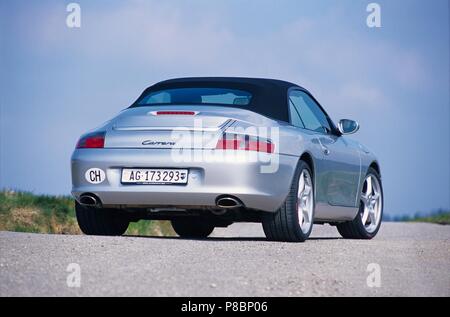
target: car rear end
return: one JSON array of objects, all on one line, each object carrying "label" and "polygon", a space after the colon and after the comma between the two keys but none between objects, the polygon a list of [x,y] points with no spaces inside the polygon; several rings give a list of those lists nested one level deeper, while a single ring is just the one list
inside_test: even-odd
[{"label": "car rear end", "polygon": [[[86,135],[81,138],[72,156],[72,167],[73,195],[81,204],[120,208],[143,207],[171,207],[191,209],[204,207],[226,207],[243,207],[267,211],[275,211],[285,199],[296,162],[296,157],[280,155],[277,151],[277,145],[270,138],[257,135],[257,128],[253,134],[245,134],[245,127],[252,125],[242,119],[254,117],[254,122],[263,121],[268,125],[270,120],[246,110],[223,107],[187,106],[153,106],[128,109],[102,128]],[[263,167],[276,161],[278,166],[275,173],[263,173]]]}]

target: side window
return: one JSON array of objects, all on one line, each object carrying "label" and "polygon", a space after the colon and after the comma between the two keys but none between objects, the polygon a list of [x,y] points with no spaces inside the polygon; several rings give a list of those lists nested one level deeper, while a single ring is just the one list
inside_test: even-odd
[{"label": "side window", "polygon": [[291,92],[289,97],[291,102],[292,102],[297,110],[303,124],[306,129],[316,131],[316,132],[327,133],[332,130],[325,114],[313,99],[304,92],[299,90],[295,90]]},{"label": "side window", "polygon": [[297,127],[304,128],[306,128],[305,127],[299,114],[292,101],[289,101],[289,108],[291,124]]}]

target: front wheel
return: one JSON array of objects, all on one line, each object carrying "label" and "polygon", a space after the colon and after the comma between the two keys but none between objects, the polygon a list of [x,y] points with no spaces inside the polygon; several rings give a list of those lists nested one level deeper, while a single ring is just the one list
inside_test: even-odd
[{"label": "front wheel", "polygon": [[304,161],[300,161],[298,165],[292,182],[290,191],[284,203],[276,213],[266,215],[263,219],[262,223],[265,234],[268,239],[274,241],[297,242],[304,242],[309,236],[312,230],[314,217],[314,187],[312,173],[310,168]]},{"label": "front wheel", "polygon": [[360,196],[360,206],[358,214],[354,220],[342,223],[337,225],[337,228],[342,237],[350,239],[371,239],[376,236],[381,225],[383,213],[383,193],[381,180],[380,176],[376,170],[370,167],[366,176]]},{"label": "front wheel", "polygon": [[185,218],[177,218],[172,220],[171,223],[174,230],[181,238],[186,238],[203,239],[208,237],[214,230],[215,226],[203,219],[195,217],[187,217]]}]

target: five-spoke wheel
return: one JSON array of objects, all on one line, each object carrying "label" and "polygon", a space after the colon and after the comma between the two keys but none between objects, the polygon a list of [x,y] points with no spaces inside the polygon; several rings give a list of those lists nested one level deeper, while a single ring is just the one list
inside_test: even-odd
[{"label": "five-spoke wheel", "polygon": [[265,234],[268,240],[294,242],[303,242],[308,238],[312,230],[314,219],[314,184],[311,169],[305,161],[299,161],[291,186],[290,191],[284,203],[276,213],[268,213],[264,216],[262,221]]},{"label": "five-spoke wheel", "polygon": [[311,230],[312,222],[314,203],[314,194],[311,175],[308,169],[304,169],[300,175],[298,188],[297,203],[297,207],[298,219],[300,227],[303,233],[307,233]]},{"label": "five-spoke wheel", "polygon": [[377,233],[380,227],[383,213],[383,193],[380,175],[378,173],[375,169],[369,168],[363,184],[360,196],[360,203],[359,212],[356,218],[352,221],[344,222],[337,225],[338,232],[345,238],[356,239],[372,239]]}]

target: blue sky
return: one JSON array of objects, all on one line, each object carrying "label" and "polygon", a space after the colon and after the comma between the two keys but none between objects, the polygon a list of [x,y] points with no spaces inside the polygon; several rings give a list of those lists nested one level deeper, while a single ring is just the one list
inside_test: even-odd
[{"label": "blue sky", "polygon": [[162,1],[133,0],[129,1],[77,1],[81,7],[81,29],[71,29],[66,26],[66,5],[71,1],[0,1],[0,188],[13,188],[51,194],[68,194],[70,190],[70,156],[79,135],[107,120],[134,101],[144,88],[160,80],[181,76],[248,76],[279,78],[295,82],[309,89],[336,120],[345,117],[353,118],[361,122],[361,130],[354,138],[364,143],[379,156],[382,167],[387,213],[396,214],[445,208],[450,209],[449,50],[449,7],[447,0],[419,1],[412,0],[380,1],[382,28],[368,28],[366,24],[366,5],[372,1],[353,0],[333,1],[270,1],[266,0]]}]

